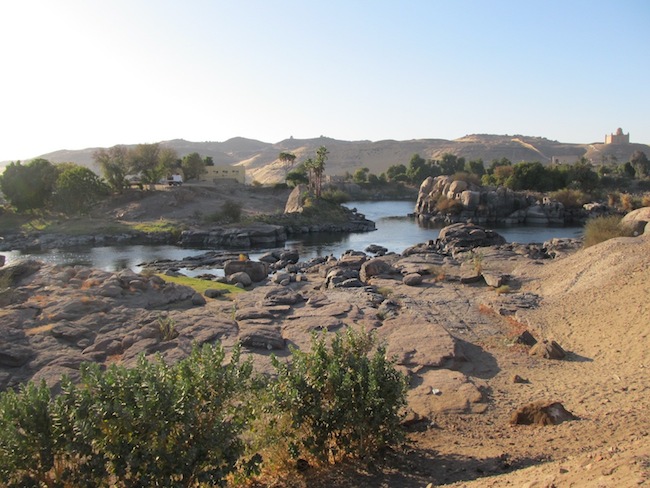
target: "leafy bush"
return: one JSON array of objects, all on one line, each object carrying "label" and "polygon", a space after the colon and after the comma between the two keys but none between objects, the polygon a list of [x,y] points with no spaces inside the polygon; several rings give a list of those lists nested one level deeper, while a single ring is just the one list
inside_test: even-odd
[{"label": "leafy bush", "polygon": [[31,383],[24,387],[17,393],[11,390],[6,391],[0,398],[0,478],[6,482],[8,487],[31,486],[37,486],[41,483],[46,483],[50,480],[49,473],[54,468],[54,439],[50,409],[50,392],[44,382],[37,386]]},{"label": "leafy bush", "polygon": [[241,221],[242,209],[242,205],[231,200],[226,200],[222,205],[221,210],[210,214],[205,217],[206,222],[229,223],[236,223]]},{"label": "leafy bush", "polygon": [[296,458],[304,452],[323,460],[335,461],[346,456],[366,456],[401,439],[400,412],[405,403],[406,380],[387,359],[384,347],[376,347],[372,333],[350,331],[335,335],[328,347],[325,336],[314,336],[310,353],[293,350],[292,364],[285,364],[274,358],[278,379],[253,378],[251,361],[240,362],[240,348],[235,348],[229,363],[224,364],[225,354],[221,346],[196,347],[189,357],[173,365],[167,365],[162,360],[148,361],[142,356],[131,370],[114,364],[104,371],[98,364],[82,364],[79,384],[64,379],[60,395],[53,397],[44,382],[39,386],[30,383],[18,392],[10,391],[0,394],[0,478],[6,487],[50,486],[117,487],[152,486],[214,486],[248,476],[260,466],[262,445],[266,445],[271,454],[264,453],[267,464],[272,463],[283,445],[285,456]]},{"label": "leafy bush", "polygon": [[304,352],[294,349],[291,364],[283,363],[274,357],[273,363],[277,373],[277,380],[271,386],[274,409],[289,416],[294,429],[289,433],[291,453],[296,457],[305,451],[320,460],[333,462],[347,456],[360,457],[371,455],[381,448],[401,440],[403,432],[400,426],[400,412],[405,403],[407,385],[404,376],[398,372],[387,358],[385,348],[381,346],[375,349],[374,335],[349,329],[343,334],[335,334],[328,348],[325,335],[312,337],[311,352]]},{"label": "leafy bush", "polygon": [[631,229],[625,226],[621,225],[621,216],[604,216],[594,218],[587,221],[584,228],[584,239],[583,246],[586,248],[612,238],[628,236],[627,237],[633,236]]},{"label": "leafy bush", "polygon": [[8,486],[68,485],[78,486],[190,486],[200,483],[223,484],[225,478],[234,471],[244,451],[244,445],[240,435],[250,415],[245,403],[234,399],[245,397],[252,371],[251,361],[240,364],[239,349],[235,350],[229,364],[223,365],[225,354],[221,347],[206,346],[194,350],[189,358],[171,367],[160,361],[148,362],[142,356],[133,370],[113,365],[104,373],[97,364],[83,366],[81,382],[77,387],[69,381],[64,382],[62,394],[52,401],[47,386],[28,386],[18,393],[6,392],[0,399],[0,473]]},{"label": "leafy bush", "polygon": [[550,198],[559,202],[562,203],[565,208],[579,208],[589,201],[589,196],[580,190],[574,189],[570,189],[566,188],[564,189],[558,190],[549,194]]},{"label": "leafy bush", "polygon": [[229,222],[239,222],[241,218],[242,208],[240,203],[234,202],[230,200],[226,200],[223,204],[221,210],[221,214],[223,218]]},{"label": "leafy bush", "polygon": [[347,203],[350,199],[350,196],[345,192],[339,189],[328,189],[322,193],[321,198],[337,204]]}]

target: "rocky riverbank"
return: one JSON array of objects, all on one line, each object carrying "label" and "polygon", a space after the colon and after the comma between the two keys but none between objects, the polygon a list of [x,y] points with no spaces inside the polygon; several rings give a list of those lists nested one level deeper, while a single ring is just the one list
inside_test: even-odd
[{"label": "rocky riverbank", "polygon": [[[228,348],[240,341],[260,372],[271,371],[269,354],[290,358],[289,346],[307,348],[312,331],[339,331],[351,326],[374,330],[411,383],[405,422],[411,431],[405,452],[387,454],[371,474],[352,471],[344,476],[346,483],[361,486],[421,486],[459,482],[464,486],[499,486],[498,478],[479,478],[505,474],[518,483],[549,480],[557,486],[583,480],[612,480],[617,487],[648,480],[648,452],[641,449],[650,431],[647,415],[649,379],[646,366],[648,309],[641,294],[648,289],[649,235],[614,239],[582,251],[574,240],[524,246],[503,242],[498,236],[472,225],[444,228],[438,240],[417,244],[401,254],[388,253],[379,246],[303,263],[296,255],[270,255],[257,262],[223,259],[227,278],[236,276],[242,293],[223,295],[216,283],[203,293],[166,281],[164,276],[126,271],[113,273],[80,266],[64,267],[29,261],[0,269],[0,389],[13,388],[28,380],[43,380],[56,390],[63,374],[76,378],[83,361],[132,365],[141,354],[173,361],[186,357],[194,344],[221,342]],[[549,408],[558,401],[570,413],[562,424],[543,428],[511,425],[513,412],[540,400]],[[306,474],[300,486],[343,486],[331,480],[322,485],[328,473]],[[563,359],[549,359],[553,341],[564,353]],[[243,274],[256,277],[246,286],[239,279]],[[591,459],[584,455],[599,446]],[[525,418],[525,407],[516,418]],[[534,471],[519,469],[537,465]]]},{"label": "rocky riverbank", "polygon": [[420,186],[414,214],[420,221],[442,224],[465,222],[472,222],[481,225],[536,225],[541,226],[556,225],[584,224],[588,218],[614,213],[614,210],[602,204],[592,203],[577,207],[567,208],[561,202],[527,192],[516,192],[504,187],[494,187],[482,186],[460,180],[455,180],[450,176],[427,177]]},{"label": "rocky riverbank", "polygon": [[307,218],[300,214],[282,214],[266,217],[267,221],[276,223],[255,222],[248,224],[213,225],[194,226],[179,233],[162,231],[148,232],[134,230],[116,233],[98,233],[75,235],[35,231],[31,232],[6,233],[0,241],[0,251],[60,249],[80,247],[93,247],[117,245],[174,245],[182,247],[233,249],[250,249],[258,247],[278,247],[283,245],[289,236],[295,236],[313,233],[336,233],[367,232],[375,230],[375,223],[355,211],[341,207],[337,221],[329,222],[326,217],[319,219],[317,215],[312,218]]}]

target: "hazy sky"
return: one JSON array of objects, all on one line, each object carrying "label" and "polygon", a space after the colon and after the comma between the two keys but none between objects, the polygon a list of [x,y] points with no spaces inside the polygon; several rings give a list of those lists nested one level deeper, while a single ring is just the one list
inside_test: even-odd
[{"label": "hazy sky", "polygon": [[439,138],[454,139],[471,133],[522,134],[578,143],[601,141],[619,126],[631,134],[631,141],[650,144],[650,0],[585,1],[521,0],[321,0],[0,0],[0,160],[26,159],[55,150],[162,141],[177,138],[193,141],[224,141],[236,135],[274,143],[287,138],[329,137],[348,140]]}]

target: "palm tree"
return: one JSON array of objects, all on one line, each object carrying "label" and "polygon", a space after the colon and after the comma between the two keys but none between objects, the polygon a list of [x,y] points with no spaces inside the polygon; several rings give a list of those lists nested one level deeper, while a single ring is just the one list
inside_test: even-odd
[{"label": "palm tree", "polygon": [[296,155],[292,153],[286,152],[281,152],[278,157],[278,158],[283,165],[284,170],[285,174],[285,181],[287,175],[289,171],[294,165],[296,159]]},{"label": "palm tree", "polygon": [[316,198],[320,198],[321,195],[322,183],[325,167],[325,162],[328,157],[328,150],[324,146],[320,146],[317,152],[316,160],[314,161],[312,170],[314,175],[315,192]]}]

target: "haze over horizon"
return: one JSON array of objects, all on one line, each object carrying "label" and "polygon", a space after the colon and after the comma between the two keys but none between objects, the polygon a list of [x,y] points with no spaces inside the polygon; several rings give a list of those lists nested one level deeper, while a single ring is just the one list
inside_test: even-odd
[{"label": "haze over horizon", "polygon": [[223,141],[239,136],[274,143],[290,137],[305,139],[325,136],[342,140],[456,139],[468,134],[520,134],[573,143],[603,142],[604,136],[621,126],[633,142],[650,144],[647,50],[650,43],[650,3],[643,0],[606,1],[460,1],[418,0],[406,3],[367,0],[351,1],[252,0],[238,2],[200,0],[176,1],[114,0],[108,4],[93,0],[26,0],[0,4],[3,81],[0,93],[0,161],[25,160],[48,152],[179,139],[194,141]]}]

